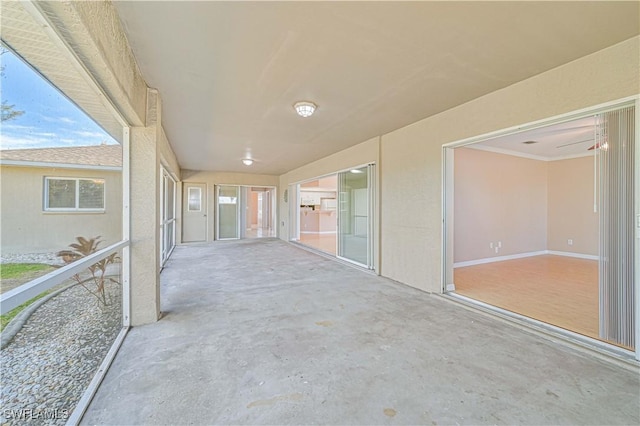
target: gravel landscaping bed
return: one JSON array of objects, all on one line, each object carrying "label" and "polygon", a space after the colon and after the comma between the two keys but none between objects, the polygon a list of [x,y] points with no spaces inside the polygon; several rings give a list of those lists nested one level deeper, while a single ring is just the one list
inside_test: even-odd
[{"label": "gravel landscaping bed", "polygon": [[[109,306],[100,308],[96,298],[80,285],[74,286],[47,301],[31,316],[9,345],[0,354],[1,373],[0,398],[0,424],[66,424],[65,413],[70,414],[83,394],[120,330],[122,297],[121,285],[109,282],[106,287],[108,297],[112,299]],[[27,415],[28,420],[11,418],[11,410],[30,410]],[[58,419],[33,418],[39,416],[50,415],[57,409]]]},{"label": "gravel landscaping bed", "polygon": [[50,265],[55,266],[64,266],[64,261],[54,253],[36,253],[16,254],[2,253],[0,256],[0,264],[15,263],[38,263]]}]

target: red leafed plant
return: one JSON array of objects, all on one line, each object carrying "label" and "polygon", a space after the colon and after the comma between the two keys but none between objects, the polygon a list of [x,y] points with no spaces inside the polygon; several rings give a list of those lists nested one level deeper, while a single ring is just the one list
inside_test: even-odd
[{"label": "red leafed plant", "polygon": [[[77,274],[71,277],[97,299],[100,306],[107,306],[110,301],[107,297],[105,289],[106,282],[111,282],[119,284],[119,282],[111,277],[106,276],[107,269],[108,265],[118,262],[120,260],[116,252],[86,268],[90,274]],[[96,252],[101,241],[101,237],[86,238],[81,236],[76,238],[77,242],[69,245],[70,249],[60,251],[56,255],[61,258],[67,265],[92,254]]]}]

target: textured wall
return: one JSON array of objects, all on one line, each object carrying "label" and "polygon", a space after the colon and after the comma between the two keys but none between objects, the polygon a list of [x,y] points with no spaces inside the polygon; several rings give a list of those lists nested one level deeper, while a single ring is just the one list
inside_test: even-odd
[{"label": "textured wall", "polygon": [[[121,240],[122,236],[122,192],[121,173],[112,171],[0,166],[0,193],[2,209],[0,250],[4,253],[33,253],[56,252],[65,248],[74,241],[77,236],[91,237],[102,236],[104,242],[101,247],[106,247]],[[44,177],[81,177],[105,179],[105,213],[75,212],[71,213],[45,212],[43,208]]]},{"label": "textured wall", "polygon": [[640,86],[639,36],[449,110],[383,136],[381,149],[382,193],[381,215],[382,219],[382,275],[427,291],[440,292],[442,267],[442,145],[471,137],[581,109],[638,94]]},{"label": "textured wall", "polygon": [[129,124],[138,126],[144,124],[147,86],[138,68],[113,4],[107,1],[84,2],[76,1],[65,1],[63,2],[38,2],[38,6],[53,24],[58,32],[109,98]]},{"label": "textured wall", "polygon": [[146,119],[147,127],[132,127],[130,137],[131,143],[130,162],[131,258],[131,325],[140,325],[156,321],[160,315],[159,270],[159,223],[160,219],[159,208],[159,153],[158,142],[161,137],[161,113],[160,100],[155,91],[149,89]]}]

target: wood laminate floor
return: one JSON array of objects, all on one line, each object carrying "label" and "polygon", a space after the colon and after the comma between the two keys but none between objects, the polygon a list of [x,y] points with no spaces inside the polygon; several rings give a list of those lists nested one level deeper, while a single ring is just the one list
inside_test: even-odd
[{"label": "wood laminate floor", "polygon": [[598,338],[598,261],[551,255],[524,258],[458,268],[454,269],[454,281],[457,293],[516,313],[594,338]]},{"label": "wood laminate floor", "polygon": [[301,233],[299,242],[303,244],[330,254],[336,255],[336,234],[329,234],[307,233]]}]

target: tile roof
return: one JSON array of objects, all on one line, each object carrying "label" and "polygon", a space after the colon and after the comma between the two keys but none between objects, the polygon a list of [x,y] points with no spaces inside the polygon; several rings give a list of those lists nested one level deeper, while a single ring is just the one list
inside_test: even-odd
[{"label": "tile roof", "polygon": [[31,162],[71,164],[102,166],[111,166],[122,167],[122,148],[120,144],[115,145],[102,145],[70,147],[27,149],[0,150],[0,160],[5,160]]}]

